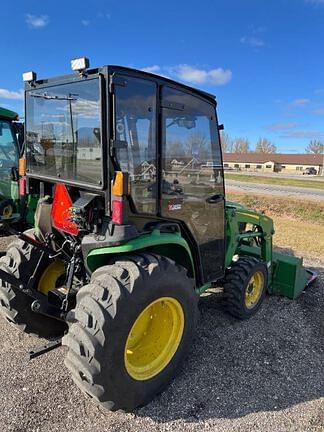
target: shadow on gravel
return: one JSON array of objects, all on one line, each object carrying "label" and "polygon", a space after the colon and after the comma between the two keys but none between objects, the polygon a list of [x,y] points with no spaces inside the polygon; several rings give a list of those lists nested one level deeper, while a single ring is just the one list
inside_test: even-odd
[{"label": "shadow on gravel", "polygon": [[196,336],[188,359],[185,363],[181,372],[168,389],[147,406],[137,411],[136,416],[149,417],[158,422],[163,423],[178,419],[194,423],[211,418],[235,418],[258,412],[281,410],[303,402],[314,400],[324,396],[324,375],[323,370],[324,352],[323,348],[324,334],[324,271],[323,267],[314,267],[310,269],[319,273],[319,279],[295,301],[282,297],[268,296],[258,314],[248,321],[239,321],[225,314],[217,297],[205,299],[200,304],[201,317]]}]

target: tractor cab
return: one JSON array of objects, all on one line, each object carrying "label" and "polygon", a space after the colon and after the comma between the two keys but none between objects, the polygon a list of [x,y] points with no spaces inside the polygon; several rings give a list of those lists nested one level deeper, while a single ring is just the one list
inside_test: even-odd
[{"label": "tractor cab", "polygon": [[[82,242],[84,250],[125,243],[146,233],[163,224],[163,232],[178,230],[195,251],[189,255],[183,251],[183,260],[193,260],[197,277],[203,284],[223,276],[225,251],[224,236],[225,220],[224,184],[216,106],[216,102],[213,96],[158,76],[122,67],[109,66],[97,69],[80,71],[70,76],[30,81],[26,81],[26,127],[27,187],[29,193],[52,196],[55,200],[55,184],[64,184],[73,203],[73,217],[65,212],[66,217],[72,217],[75,228],[84,236]],[[101,241],[94,240],[99,232]],[[58,224],[64,232],[63,224]]]}]

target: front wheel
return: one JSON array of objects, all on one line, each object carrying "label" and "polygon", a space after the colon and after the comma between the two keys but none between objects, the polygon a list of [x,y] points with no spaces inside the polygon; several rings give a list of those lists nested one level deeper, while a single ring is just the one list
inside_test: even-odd
[{"label": "front wheel", "polygon": [[74,313],[75,323],[70,326],[68,334],[64,337],[63,342],[69,349],[65,363],[70,371],[75,382],[85,393],[107,408],[113,410],[122,409],[130,411],[137,407],[147,404],[155,395],[163,390],[175,375],[192,342],[196,322],[198,297],[195,293],[192,280],[187,275],[185,269],[166,258],[151,254],[142,253],[118,259],[114,264],[102,267],[93,273],[90,284],[81,288],[77,295],[77,304]]},{"label": "front wheel", "polygon": [[255,257],[243,256],[228,269],[225,277],[224,286],[224,295],[226,308],[229,313],[239,319],[248,319],[259,310],[265,297],[268,281],[268,272],[266,264]]}]

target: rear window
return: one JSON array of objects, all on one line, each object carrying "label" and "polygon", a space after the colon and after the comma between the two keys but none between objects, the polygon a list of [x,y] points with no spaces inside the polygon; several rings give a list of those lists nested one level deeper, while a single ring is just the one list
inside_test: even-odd
[{"label": "rear window", "polygon": [[26,128],[28,173],[46,177],[54,177],[66,180],[96,185],[102,184],[101,120],[99,78],[86,80],[27,91],[26,100]]}]

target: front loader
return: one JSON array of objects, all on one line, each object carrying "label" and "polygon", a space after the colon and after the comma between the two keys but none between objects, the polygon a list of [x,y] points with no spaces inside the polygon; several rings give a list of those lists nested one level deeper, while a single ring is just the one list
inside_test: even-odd
[{"label": "front loader", "polygon": [[117,66],[89,69],[85,58],[72,61],[75,71],[72,75],[38,80],[34,73],[27,74],[25,91],[26,107],[26,194],[38,200],[34,229],[19,234],[0,261],[0,309],[5,318],[25,331],[42,337],[59,339],[33,355],[38,355],[62,343],[67,347],[66,365],[79,388],[97,403],[111,410],[123,409],[128,411],[146,404],[174,378],[192,342],[197,319],[199,295],[217,290],[230,314],[241,319],[249,318],[259,309],[266,294],[281,294],[293,299],[316,277],[302,267],[302,259],[275,254],[272,248],[273,224],[271,219],[235,203],[225,201],[223,168],[215,98],[211,95],[156,75]]}]

